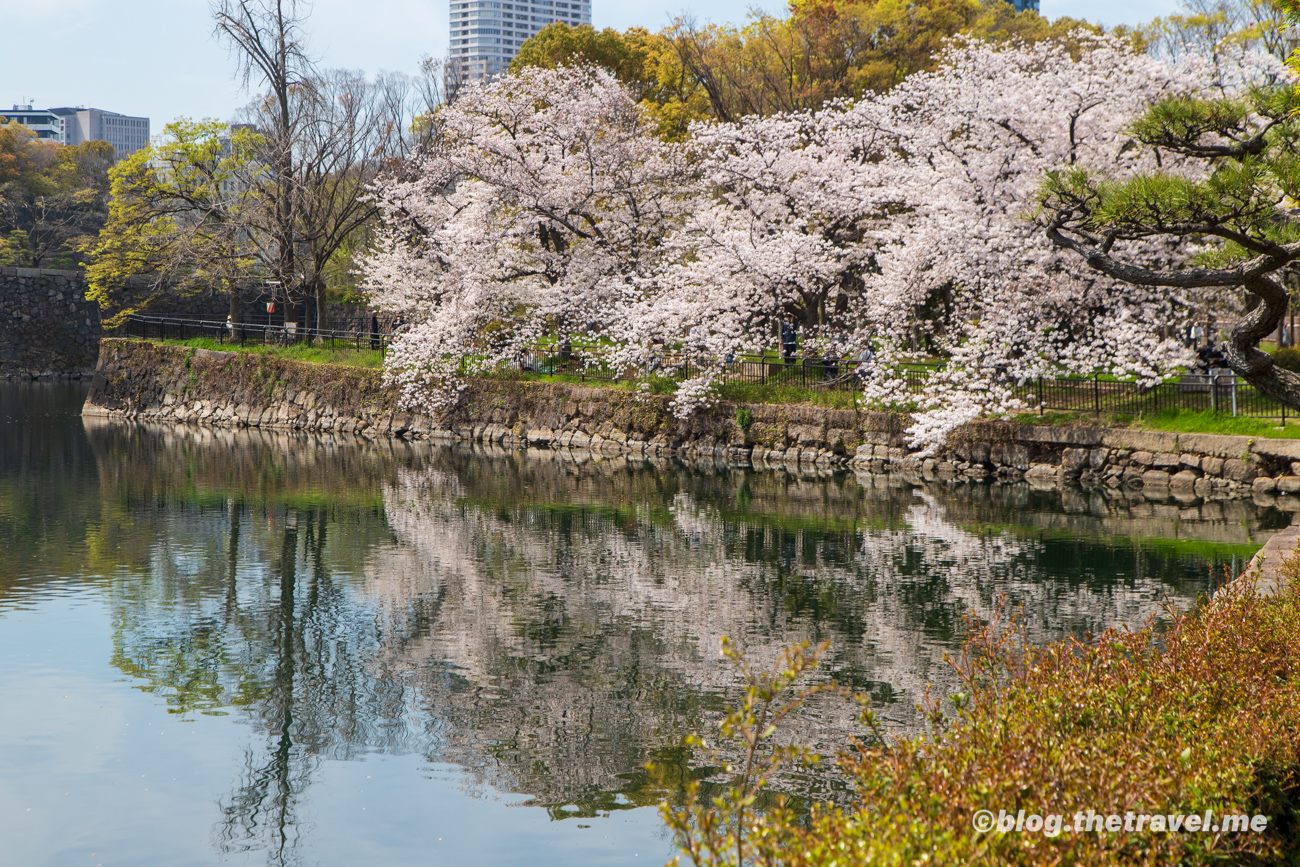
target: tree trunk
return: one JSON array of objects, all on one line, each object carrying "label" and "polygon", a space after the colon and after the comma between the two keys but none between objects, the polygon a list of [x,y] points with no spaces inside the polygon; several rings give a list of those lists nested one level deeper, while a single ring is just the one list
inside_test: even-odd
[{"label": "tree trunk", "polygon": [[328,330],[330,326],[328,313],[327,292],[327,288],[324,281],[317,277],[315,286],[316,290],[316,327],[318,334]]},{"label": "tree trunk", "polygon": [[1276,365],[1272,357],[1258,348],[1258,343],[1279,327],[1289,308],[1289,295],[1283,287],[1271,279],[1262,276],[1251,279],[1244,288],[1263,302],[1239,321],[1230,334],[1224,352],[1229,367],[1262,393],[1290,407],[1300,408],[1300,375]]},{"label": "tree trunk", "polygon": [[238,287],[233,285],[228,288],[229,304],[229,317],[232,324],[230,338],[234,341],[242,343],[244,339],[244,333],[242,327],[242,306]]}]

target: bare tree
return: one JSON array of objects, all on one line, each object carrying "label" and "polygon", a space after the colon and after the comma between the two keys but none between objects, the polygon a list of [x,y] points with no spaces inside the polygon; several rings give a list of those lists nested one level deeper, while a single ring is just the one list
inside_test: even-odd
[{"label": "bare tree", "polygon": [[294,188],[296,169],[293,150],[299,120],[292,108],[293,89],[313,74],[313,64],[306,51],[304,23],[310,9],[298,0],[213,0],[214,34],[227,44],[238,65],[238,74],[246,87],[266,87],[264,117],[270,122],[260,131],[267,141],[267,164],[271,167],[269,239],[274,248],[271,271],[292,299],[296,286]]},{"label": "bare tree", "polygon": [[1150,53],[1161,58],[1176,60],[1186,55],[1201,55],[1217,60],[1225,49],[1242,44],[1257,47],[1281,59],[1287,58],[1297,46],[1298,36],[1296,26],[1289,20],[1284,3],[1279,0],[1181,0],[1179,13],[1156,19],[1141,30],[1148,43]]},{"label": "bare tree", "polygon": [[269,274],[283,288],[289,316],[295,316],[298,303],[307,304],[305,323],[316,330],[327,328],[325,272],[330,264],[378,214],[367,193],[377,175],[416,144],[411,122],[415,115],[429,112],[440,95],[435,84],[388,73],[369,78],[359,72],[319,69],[306,50],[305,22],[310,8],[299,0],[213,0],[215,34],[227,44],[238,63],[238,73],[245,85],[260,93],[240,119],[255,126],[265,142],[264,172],[257,181],[263,207],[249,232],[262,238]]}]

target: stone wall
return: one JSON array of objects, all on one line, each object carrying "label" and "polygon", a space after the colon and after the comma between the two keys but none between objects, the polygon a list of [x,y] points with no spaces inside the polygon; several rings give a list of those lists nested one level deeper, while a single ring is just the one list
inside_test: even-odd
[{"label": "stone wall", "polygon": [[1078,427],[1034,427],[1005,422],[978,422],[958,430],[943,453],[929,457],[909,452],[903,433],[908,419],[894,414],[794,406],[719,404],[686,420],[672,416],[667,395],[640,395],[633,390],[500,380],[471,380],[457,409],[439,417],[402,412],[379,370],[301,363],[262,355],[206,351],[127,340],[103,340],[99,367],[85,408],[88,414],[163,421],[324,431],[598,452],[642,457],[685,456],[760,468],[781,468],[820,474],[845,468],[955,484],[1023,480],[1040,487],[1076,486],[1108,490],[1145,488],[1154,498],[1205,499],[1244,496],[1291,511],[1300,511],[1300,440],[1272,439]]},{"label": "stone wall", "polygon": [[0,268],[0,375],[11,377],[76,376],[89,375],[95,369],[100,337],[100,319],[97,305],[85,300],[85,285],[81,272],[15,268]]}]

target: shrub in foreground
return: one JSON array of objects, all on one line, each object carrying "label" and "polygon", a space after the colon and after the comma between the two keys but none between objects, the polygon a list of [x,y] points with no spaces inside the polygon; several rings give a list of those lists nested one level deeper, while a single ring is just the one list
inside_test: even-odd
[{"label": "shrub in foreground", "polygon": [[[744,703],[727,718],[722,734],[736,743],[714,754],[732,778],[713,798],[692,787],[685,807],[662,810],[690,864],[711,865],[1114,864],[1290,863],[1300,856],[1296,806],[1300,778],[1300,592],[1293,587],[1276,597],[1263,597],[1239,580],[1190,614],[1175,617],[1166,631],[1111,631],[1092,641],[1028,647],[1020,632],[997,620],[978,628],[953,666],[962,678],[962,692],[927,708],[931,731],[927,736],[884,736],[865,712],[863,739],[836,760],[854,784],[844,804],[801,807],[767,791],[782,770],[817,757],[774,745],[780,719],[804,699],[795,683],[816,666],[816,655],[792,650],[774,674],[751,678]],[[1076,811],[1104,814],[1265,815],[1269,824],[1264,832],[1074,831]],[[972,820],[979,811],[1065,816],[1063,832],[976,833]],[[1283,568],[1300,578],[1300,561]],[[777,805],[759,812],[760,799]]]}]

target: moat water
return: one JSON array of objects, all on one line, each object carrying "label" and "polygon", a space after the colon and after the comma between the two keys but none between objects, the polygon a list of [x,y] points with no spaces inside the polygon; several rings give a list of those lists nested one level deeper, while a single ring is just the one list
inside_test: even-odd
[{"label": "moat water", "polygon": [[[1134,493],[1034,490],[1024,485],[921,486],[849,473],[820,478],[728,468],[253,432],[82,421],[80,387],[9,383],[0,394],[0,865],[551,865],[662,864],[675,853],[655,807],[694,771],[684,737],[709,732],[738,691],[737,673],[718,653],[721,636],[733,637],[761,664],[797,641],[829,641],[823,675],[870,694],[880,715],[902,731],[919,726],[915,706],[929,685],[938,695],[954,683],[943,656],[960,648],[968,617],[990,617],[1001,604],[1021,610],[1035,642],[1147,623],[1189,606],[1247,560],[1290,516],[1246,501],[1152,501]],[[792,735],[832,752],[854,731],[853,710],[826,699],[794,723]]]}]

